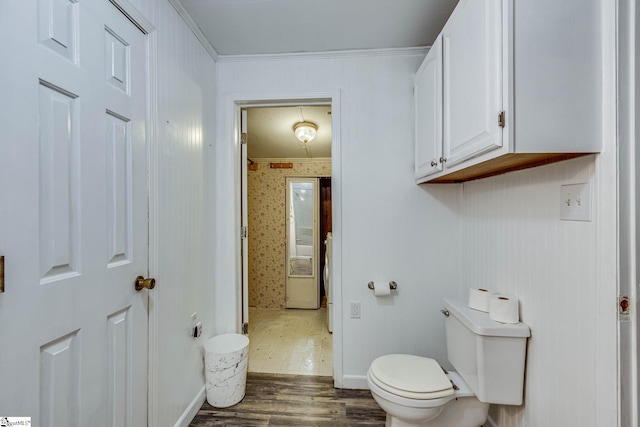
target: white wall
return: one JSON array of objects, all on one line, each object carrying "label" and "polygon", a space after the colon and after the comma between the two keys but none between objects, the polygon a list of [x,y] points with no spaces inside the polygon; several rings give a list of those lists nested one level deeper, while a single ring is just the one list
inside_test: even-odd
[{"label": "white wall", "polygon": [[[460,187],[456,185],[424,187],[416,186],[413,177],[413,97],[412,78],[425,54],[379,52],[341,57],[319,56],[242,59],[222,58],[218,65],[218,92],[221,102],[240,94],[265,94],[277,98],[299,93],[340,91],[340,151],[332,154],[339,157],[340,168],[332,171],[339,179],[342,207],[335,215],[342,215],[342,276],[333,279],[341,291],[342,307],[336,307],[342,317],[343,330],[334,332],[334,339],[341,340],[343,361],[341,379],[345,387],[366,387],[365,374],[371,361],[378,355],[395,352],[407,352],[432,356],[446,364],[442,318],[440,312],[442,296],[461,294],[459,259],[450,255],[458,253],[460,238],[459,216]],[[228,240],[219,239],[217,289],[221,296],[216,299],[216,311],[223,317],[234,319],[239,301],[232,289],[235,276],[233,234]],[[219,137],[217,149],[217,169],[220,174],[217,207],[221,226],[233,219],[233,155],[235,148],[224,132]],[[398,284],[398,294],[377,300],[366,287],[369,280],[385,282],[395,280]],[[352,301],[361,302],[362,318],[357,320],[348,318],[348,304]]]},{"label": "white wall", "polygon": [[[342,207],[342,275],[335,280],[341,288],[343,329],[335,333],[342,343],[342,380],[345,386],[362,386],[368,364],[378,355],[397,351],[433,356],[447,365],[439,308],[444,295],[464,296],[468,286],[488,286],[516,296],[522,301],[522,317],[533,329],[528,351],[525,405],[519,408],[493,407],[490,415],[498,426],[615,425],[615,311],[605,307],[615,301],[615,278],[603,282],[603,270],[611,270],[610,241],[602,242],[602,230],[611,227],[610,218],[603,218],[597,203],[610,198],[611,190],[599,191],[603,178],[596,159],[590,157],[459,185],[415,186],[412,176],[412,77],[423,55],[397,55],[322,56],[243,59],[224,58],[217,66],[218,101],[244,93],[271,95],[339,91],[341,100],[340,173]],[[214,93],[205,75],[216,76],[216,67],[167,4],[149,2],[150,18],[160,30],[160,166],[166,175],[161,180],[161,236],[166,244],[159,273],[158,308],[168,316],[161,321],[161,378],[158,397],[160,425],[174,424],[202,388],[200,348],[183,333],[192,311],[198,311],[205,324],[205,335],[236,330],[239,301],[235,284],[233,208],[235,201],[233,183],[235,146],[220,133],[215,147],[218,176],[216,194],[216,272],[211,272],[204,261],[211,250],[197,234],[211,232],[203,215],[211,205],[205,182],[213,179],[203,162],[213,157],[209,149],[213,108],[202,93]],[[589,181],[594,185],[594,222],[588,223],[561,222],[557,217],[560,184]],[[399,293],[389,299],[375,299],[365,287],[368,280],[398,281]],[[348,302],[362,302],[362,319],[348,319]],[[215,273],[215,295],[198,283]],[[203,302],[215,297],[215,313],[207,310]],[[605,163],[605,174],[611,171],[611,152]],[[201,252],[191,250],[204,244]]]},{"label": "white wall", "polygon": [[[190,421],[192,410],[198,410],[204,399],[204,374],[202,350],[203,342],[214,332],[213,313],[211,308],[213,267],[211,262],[213,249],[213,158],[215,107],[215,62],[196,39],[168,1],[136,0],[142,13],[157,29],[158,93],[157,105],[158,125],[156,140],[158,185],[157,200],[157,239],[159,248],[157,270],[150,272],[157,278],[157,286],[152,293],[152,332],[157,338],[157,347],[149,349],[157,358],[156,372],[158,381],[150,389],[152,407],[150,425],[171,426]],[[190,317],[196,311],[204,327],[203,336],[197,340],[189,337]]]},{"label": "white wall", "polygon": [[[600,264],[608,259],[599,252],[608,246],[600,238],[599,229],[603,220],[597,208],[600,190],[594,155],[543,167],[465,183],[461,211],[464,270],[463,281],[474,286],[487,287],[518,298],[521,305],[521,320],[530,326],[532,333],[528,346],[526,370],[525,403],[523,407],[492,407],[491,415],[497,426],[597,426],[598,414],[605,408],[611,415],[610,399],[600,403],[600,396],[616,394],[610,380],[602,381],[603,372],[615,375],[615,340],[611,339],[615,332],[615,309],[606,314],[600,311],[603,296],[610,301],[615,295],[615,280],[603,284],[599,279]],[[594,198],[594,217],[592,222],[560,221],[560,185],[591,182]],[[610,348],[607,358],[602,358],[599,348]]]},{"label": "white wall", "polygon": [[[603,91],[609,91],[605,96],[605,153],[459,185],[415,185],[412,176],[412,78],[422,56],[391,56],[224,59],[218,65],[218,89],[221,99],[240,93],[284,94],[339,89],[341,96],[341,148],[340,153],[342,205],[342,275],[336,279],[341,285],[343,329],[333,335],[342,342],[342,383],[348,387],[364,386],[363,378],[372,359],[383,353],[406,352],[431,356],[447,365],[440,309],[440,299],[447,295],[466,297],[468,287],[486,286],[517,296],[522,302],[522,318],[533,330],[528,349],[525,405],[521,407],[492,407],[491,415],[497,426],[616,425],[616,411],[615,226],[615,140],[612,136],[611,75],[605,73]],[[560,185],[587,181],[593,184],[594,219],[589,223],[559,221]],[[387,299],[375,299],[365,286],[369,280],[398,281],[399,294]],[[217,302],[217,310],[233,314],[236,296],[230,291],[226,300]],[[362,302],[362,318],[358,321],[347,318],[349,301]],[[233,157],[232,148],[218,140],[219,154]],[[228,267],[227,279],[234,277],[229,264],[233,250],[218,265]],[[229,289],[228,283],[217,282],[216,289]]]}]

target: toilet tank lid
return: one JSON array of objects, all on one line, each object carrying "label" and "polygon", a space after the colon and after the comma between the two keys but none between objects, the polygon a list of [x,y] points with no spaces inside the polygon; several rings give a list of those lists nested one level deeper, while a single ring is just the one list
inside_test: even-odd
[{"label": "toilet tank lid", "polygon": [[454,299],[444,298],[444,305],[445,309],[458,319],[469,329],[477,335],[503,337],[530,337],[530,328],[522,322],[515,324],[504,324],[490,319],[488,313],[470,309],[466,301]]}]

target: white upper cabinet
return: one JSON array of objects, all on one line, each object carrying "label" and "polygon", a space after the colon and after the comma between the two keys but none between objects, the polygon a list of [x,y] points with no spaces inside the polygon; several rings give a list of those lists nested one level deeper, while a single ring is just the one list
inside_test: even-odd
[{"label": "white upper cabinet", "polygon": [[461,0],[442,32],[443,43],[444,109],[444,160],[449,168],[469,158],[502,146],[502,130],[498,125],[498,115],[502,108],[501,66],[502,62],[502,45],[501,0]]},{"label": "white upper cabinet", "polygon": [[443,140],[442,123],[442,37],[439,36],[431,48],[415,77],[414,84],[415,114],[415,132],[417,136],[415,146],[415,176],[417,180],[423,178],[443,170],[443,165],[439,160],[442,156]]},{"label": "white upper cabinet", "polygon": [[514,9],[514,0],[460,0],[416,75],[415,82],[416,131],[415,136],[415,170],[417,182],[461,182],[571,158],[600,151],[602,144],[602,73],[603,65],[600,0],[518,0]]}]

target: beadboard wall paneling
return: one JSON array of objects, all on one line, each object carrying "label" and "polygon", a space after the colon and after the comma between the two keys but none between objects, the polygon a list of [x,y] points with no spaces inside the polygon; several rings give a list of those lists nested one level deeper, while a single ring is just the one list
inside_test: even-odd
[{"label": "beadboard wall paneling", "polygon": [[[285,300],[286,267],[285,260],[286,236],[285,227],[286,177],[312,177],[331,176],[331,163],[326,161],[297,163],[292,159],[293,169],[271,169],[268,163],[258,163],[258,170],[247,172],[249,232],[248,236],[249,266],[249,303],[250,307],[267,308],[285,308]],[[320,237],[321,243],[325,237]]]},{"label": "beadboard wall paneling", "polygon": [[[450,254],[459,254],[460,234],[459,219],[460,185],[416,186],[413,175],[413,76],[425,55],[405,54],[376,56],[373,52],[352,57],[244,58],[240,61],[218,61],[218,94],[222,103],[230,97],[248,94],[278,97],[340,90],[340,150],[331,154],[339,157],[340,170],[331,170],[342,192],[342,207],[335,206],[334,214],[342,217],[342,275],[333,279],[344,305],[336,308],[336,315],[341,316],[342,330],[334,330],[334,339],[342,342],[342,380],[349,379],[347,386],[366,387],[366,372],[372,360],[383,353],[404,352],[432,356],[446,365],[443,319],[440,312],[442,296],[462,295],[460,259]],[[233,177],[232,162],[234,146],[223,134],[218,142],[216,155],[218,172],[227,178]],[[222,270],[222,277],[235,277],[231,239],[222,243],[217,264]],[[398,282],[398,291],[386,298],[375,298],[366,285],[371,280],[387,283],[391,280]],[[226,298],[216,300],[216,311],[229,313],[240,303],[228,288]],[[361,302],[361,319],[349,319],[349,302]],[[233,183],[220,180],[226,187],[227,198],[222,197],[218,204],[232,205]],[[216,286],[233,286],[221,280]],[[218,194],[222,195],[226,188],[221,187]]]},{"label": "beadboard wall paneling", "polygon": [[[215,111],[215,62],[193,35],[167,0],[136,0],[142,12],[157,28],[157,106],[158,122],[156,139],[157,155],[158,192],[157,197],[158,268],[155,274],[157,286],[151,293],[153,308],[157,314],[158,348],[156,349],[158,382],[151,394],[155,394],[150,421],[151,426],[173,426],[185,419],[185,413],[204,387],[203,344],[214,330],[211,302],[213,298],[212,278],[213,274],[212,251],[213,239],[213,155]],[[203,336],[197,340],[188,335],[193,312],[203,324]]]},{"label": "beadboard wall paneling", "polygon": [[[519,299],[522,321],[530,326],[532,334],[528,344],[524,407],[492,406],[490,415],[498,427],[535,426],[596,426],[598,406],[598,371],[603,368],[598,359],[597,331],[599,326],[598,305],[598,210],[594,208],[599,200],[594,155],[543,167],[465,183],[461,206],[463,279],[469,286],[493,289]],[[589,182],[592,186],[594,216],[592,222],[560,221],[560,185]]]}]

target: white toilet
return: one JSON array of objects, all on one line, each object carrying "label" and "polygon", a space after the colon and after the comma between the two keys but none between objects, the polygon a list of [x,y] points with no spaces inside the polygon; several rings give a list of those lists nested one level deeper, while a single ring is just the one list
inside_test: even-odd
[{"label": "white toilet", "polygon": [[386,427],[424,426],[429,427],[480,427],[486,420],[490,404],[521,405],[523,397],[524,371],[527,337],[531,336],[529,328],[522,323],[514,324],[504,324],[490,320],[487,313],[470,309],[465,301],[444,299],[444,309],[448,359],[458,372],[445,372],[434,359],[406,354],[392,354],[379,357],[372,362],[367,375],[367,381],[374,399],[387,414]]}]

